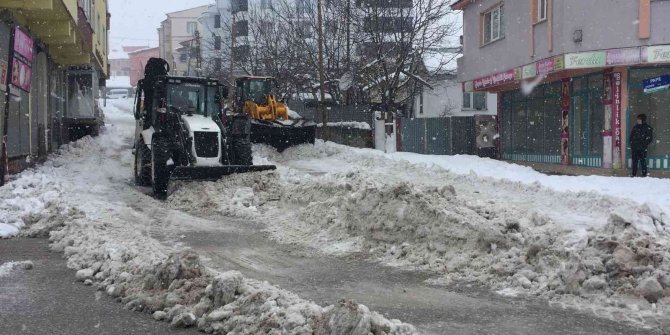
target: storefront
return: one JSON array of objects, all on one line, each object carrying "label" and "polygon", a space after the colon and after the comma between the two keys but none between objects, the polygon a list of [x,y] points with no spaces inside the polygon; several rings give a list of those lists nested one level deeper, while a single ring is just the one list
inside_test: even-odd
[{"label": "storefront", "polygon": [[560,55],[517,68],[490,75],[464,84],[464,91],[485,91],[498,93],[500,97],[498,118],[500,154],[502,159],[522,162],[617,170],[631,166],[631,157],[626,136],[634,124],[636,114],[645,113],[649,123],[654,129],[655,138],[649,149],[649,166],[651,170],[670,170],[670,130],[666,130],[670,125],[670,64],[670,46],[651,46],[647,47],[616,49]]},{"label": "storefront", "polygon": [[561,137],[561,82],[555,82],[537,86],[529,95],[522,94],[521,89],[502,93],[501,129],[502,137],[502,158],[508,160],[519,160],[531,162],[559,164],[561,159],[560,143]]},{"label": "storefront", "polygon": [[[662,169],[666,170],[670,169],[670,91],[667,87],[658,87],[658,89],[649,90],[645,93],[643,82],[652,79],[670,75],[670,66],[660,66],[656,67],[641,67],[631,68],[629,72],[629,83],[628,87],[629,95],[629,106],[626,121],[629,129],[634,125],[637,114],[647,114],[647,121],[654,130],[654,142],[650,145],[648,156],[650,169]],[[631,163],[631,154],[629,149],[626,153],[627,166],[630,167]]]}]

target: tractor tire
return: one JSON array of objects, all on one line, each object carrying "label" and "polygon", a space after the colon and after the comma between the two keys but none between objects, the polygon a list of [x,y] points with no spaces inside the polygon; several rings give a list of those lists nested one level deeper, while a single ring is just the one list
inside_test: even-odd
[{"label": "tractor tire", "polygon": [[151,153],[147,146],[145,145],[143,140],[140,139],[135,146],[135,159],[134,170],[135,184],[139,186],[149,186],[151,183]]},{"label": "tractor tire", "polygon": [[152,139],[151,162],[151,167],[152,187],[154,195],[161,199],[167,198],[169,178],[170,174],[167,166],[167,162],[169,158],[169,154],[167,144],[164,140],[155,137]]},{"label": "tractor tire", "polygon": [[234,161],[233,162],[234,165],[253,165],[252,150],[252,144],[248,136],[243,136],[235,135],[232,139],[231,148],[233,152]]}]

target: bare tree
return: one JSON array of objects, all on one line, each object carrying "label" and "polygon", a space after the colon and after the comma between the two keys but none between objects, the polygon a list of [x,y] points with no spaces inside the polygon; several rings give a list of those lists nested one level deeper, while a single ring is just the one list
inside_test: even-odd
[{"label": "bare tree", "polygon": [[[381,109],[390,112],[396,112],[399,106],[408,106],[418,87],[429,85],[423,78],[436,71],[442,71],[457,55],[443,52],[455,39],[460,30],[455,14],[450,9],[450,0],[355,0],[325,1],[323,14],[324,42],[323,49],[325,82],[327,87],[332,86],[342,77],[348,78],[346,85],[338,85],[346,89],[347,96],[379,104]],[[229,46],[230,26],[223,24],[221,42],[224,46],[217,57],[222,58],[225,65],[232,55],[236,68],[247,74],[273,76],[277,78],[284,93],[310,88],[318,91],[319,86],[316,82],[318,70],[317,17],[316,0],[275,0],[264,2],[264,8],[252,4],[242,16],[247,25],[247,37],[245,41],[235,40],[248,45],[244,54],[231,54]],[[205,66],[211,66],[211,60],[205,59]],[[328,90],[334,95],[336,90]]]}]

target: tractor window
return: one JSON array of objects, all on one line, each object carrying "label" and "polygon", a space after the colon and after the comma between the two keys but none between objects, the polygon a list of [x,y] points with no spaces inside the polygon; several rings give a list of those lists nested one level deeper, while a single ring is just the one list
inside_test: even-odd
[{"label": "tractor window", "polygon": [[246,96],[247,100],[251,100],[257,104],[264,104],[266,101],[266,95],[270,94],[271,88],[271,81],[267,80],[250,80],[245,83],[247,93]]},{"label": "tractor window", "polygon": [[168,85],[168,107],[176,110],[181,113],[188,113],[204,115],[214,115],[217,108],[216,99],[216,88],[203,85],[196,83],[182,83],[178,84],[172,84]]}]

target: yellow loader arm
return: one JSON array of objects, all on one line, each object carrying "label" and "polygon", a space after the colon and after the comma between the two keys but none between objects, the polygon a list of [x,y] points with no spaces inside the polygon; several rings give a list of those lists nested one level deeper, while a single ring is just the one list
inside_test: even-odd
[{"label": "yellow loader arm", "polygon": [[254,119],[273,121],[279,119],[288,120],[288,107],[284,104],[277,101],[273,95],[268,95],[267,98],[266,103],[261,105],[255,103],[249,100],[245,102],[244,107],[244,112]]}]

